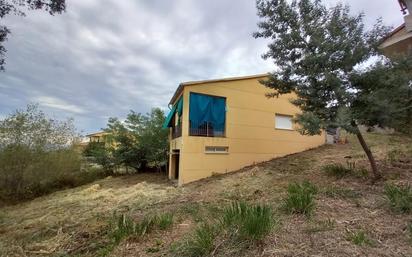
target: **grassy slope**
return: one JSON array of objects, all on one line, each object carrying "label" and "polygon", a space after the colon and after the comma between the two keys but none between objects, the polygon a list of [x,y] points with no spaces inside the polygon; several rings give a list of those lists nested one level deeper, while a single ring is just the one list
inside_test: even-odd
[{"label": "grassy slope", "polygon": [[[106,234],[108,221],[113,212],[127,212],[138,222],[144,215],[168,212],[175,213],[175,221],[173,227],[165,231],[155,231],[142,238],[124,240],[112,251],[111,256],[167,256],[173,254],[170,250],[173,242],[183,238],[194,229],[199,222],[216,217],[222,207],[235,200],[267,203],[276,210],[280,205],[288,184],[293,181],[309,180],[319,186],[321,193],[317,195],[315,214],[309,219],[303,216],[278,213],[281,222],[277,229],[259,245],[246,248],[231,246],[220,247],[215,253],[216,256],[305,256],[313,255],[324,256],[412,256],[412,244],[409,240],[406,229],[407,225],[412,219],[410,214],[394,214],[388,208],[382,192],[385,180],[373,185],[363,178],[350,177],[339,180],[325,176],[321,170],[323,165],[335,162],[344,163],[348,160],[357,163],[357,167],[368,167],[362,152],[354,138],[349,138],[350,143],[346,145],[324,146],[320,148],[278,159],[230,174],[218,176],[179,188],[175,188],[159,175],[140,175],[127,177],[109,178],[81,187],[62,191],[21,204],[0,209],[0,256],[98,256],[110,240]],[[393,165],[385,161],[388,151],[405,148],[412,145],[412,139],[396,136],[368,134],[367,139],[378,159],[380,169],[385,172],[385,179],[398,183],[412,182],[412,173],[411,166],[403,163]],[[372,242],[372,246],[357,246],[347,239],[350,234],[360,230],[364,231]],[[331,186],[345,189],[346,194],[331,197],[327,193]]]}]

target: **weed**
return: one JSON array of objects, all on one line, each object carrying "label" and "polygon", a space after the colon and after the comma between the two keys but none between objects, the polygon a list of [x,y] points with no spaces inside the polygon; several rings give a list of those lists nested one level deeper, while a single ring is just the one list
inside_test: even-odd
[{"label": "weed", "polygon": [[322,193],[328,197],[333,198],[344,198],[342,199],[349,198],[351,199],[358,198],[362,195],[360,193],[351,189],[338,187],[334,186],[326,186],[322,191]]},{"label": "weed", "polygon": [[371,245],[373,244],[372,240],[368,238],[368,236],[366,232],[362,230],[357,230],[359,231],[352,232],[348,234],[347,239],[356,245],[360,246],[367,245]]},{"label": "weed", "polygon": [[209,254],[213,251],[214,247],[214,241],[216,234],[215,228],[208,224],[203,224],[197,228],[192,236],[182,245],[176,249],[179,253],[178,256],[182,256],[195,257],[205,256]]},{"label": "weed", "polygon": [[173,223],[173,214],[169,213],[165,213],[158,216],[156,222],[159,229],[164,230],[170,227]]},{"label": "weed", "polygon": [[391,184],[387,184],[385,187],[384,193],[391,207],[395,212],[404,213],[410,213],[412,209],[412,191],[410,186],[408,185],[403,186],[399,186]]},{"label": "weed", "polygon": [[336,221],[332,219],[329,218],[326,220],[317,221],[316,223],[313,223],[305,229],[305,232],[309,233],[313,233],[325,231],[331,230],[335,227],[336,223]]},{"label": "weed", "polygon": [[274,224],[273,219],[272,212],[270,207],[265,205],[257,205],[251,206],[243,202],[234,202],[228,207],[224,209],[222,221],[225,226],[233,231],[238,232],[240,237],[244,239],[250,239],[255,241],[260,240],[266,236],[272,229]]},{"label": "weed", "polygon": [[113,239],[116,244],[118,243],[124,238],[135,233],[136,231],[137,224],[128,216],[124,214],[123,214],[119,216],[114,216],[112,221],[111,222],[111,230],[110,237],[113,238]]},{"label": "weed", "polygon": [[390,150],[387,154],[387,160],[392,164],[396,162],[397,162],[404,157],[404,152],[397,148]]},{"label": "weed", "polygon": [[338,178],[342,178],[352,173],[352,169],[349,168],[339,163],[340,164],[329,164],[325,166],[322,168],[326,175]]},{"label": "weed", "polygon": [[287,212],[291,214],[293,213],[302,214],[309,216],[311,215],[314,209],[315,205],[314,196],[318,191],[316,186],[306,180],[305,182],[301,183],[293,183],[289,184],[287,191],[288,193],[286,197],[283,201],[283,209]]},{"label": "weed", "polygon": [[407,226],[407,231],[409,238],[409,240],[412,244],[412,220]]}]

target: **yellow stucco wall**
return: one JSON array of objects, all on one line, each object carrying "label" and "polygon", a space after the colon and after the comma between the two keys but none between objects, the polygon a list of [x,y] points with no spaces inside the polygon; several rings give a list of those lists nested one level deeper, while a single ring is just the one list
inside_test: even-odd
[{"label": "yellow stucco wall", "polygon": [[[172,140],[170,144],[171,150],[180,149],[179,180],[180,185],[210,176],[216,173],[224,173],[237,170],[243,167],[289,154],[298,152],[324,144],[326,136],[302,136],[297,131],[275,129],[275,114],[295,115],[300,110],[288,101],[293,95],[284,95],[277,98],[268,99],[265,95],[269,90],[261,85],[258,78],[251,78],[228,81],[216,82],[209,82],[202,84],[186,85],[183,90],[184,102],[183,106],[182,137]],[[217,96],[226,97],[226,137],[222,138],[216,137],[202,137],[188,136],[189,126],[189,96],[190,92],[202,93]],[[227,154],[215,154],[205,153],[205,146],[226,146],[230,148]],[[171,172],[169,168],[169,177]]]}]

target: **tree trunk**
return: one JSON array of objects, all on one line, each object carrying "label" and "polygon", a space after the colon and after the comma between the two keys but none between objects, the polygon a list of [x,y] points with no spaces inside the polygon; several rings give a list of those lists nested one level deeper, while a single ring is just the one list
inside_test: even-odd
[{"label": "tree trunk", "polygon": [[356,128],[356,135],[363,149],[367,156],[370,163],[371,168],[374,176],[374,179],[377,180],[381,178],[382,176],[377,167],[376,162],[372,153],[365,141],[361,132],[356,123],[351,124]]}]

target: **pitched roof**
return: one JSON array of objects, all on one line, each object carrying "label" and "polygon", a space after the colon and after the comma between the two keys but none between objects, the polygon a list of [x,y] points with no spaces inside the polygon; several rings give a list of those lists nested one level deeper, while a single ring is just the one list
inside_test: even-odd
[{"label": "pitched roof", "polygon": [[169,104],[173,104],[177,99],[178,95],[179,97],[180,95],[183,90],[185,86],[194,85],[206,84],[210,83],[223,82],[241,80],[251,79],[256,78],[261,78],[266,77],[270,74],[268,73],[264,73],[262,74],[258,74],[245,76],[229,77],[217,79],[212,79],[193,81],[189,81],[180,83],[169,103]]}]

